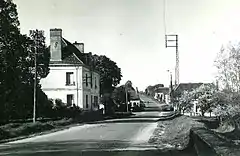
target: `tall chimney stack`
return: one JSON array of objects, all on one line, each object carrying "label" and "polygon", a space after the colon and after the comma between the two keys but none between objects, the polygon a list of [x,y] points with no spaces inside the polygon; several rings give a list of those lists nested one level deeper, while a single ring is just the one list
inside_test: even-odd
[{"label": "tall chimney stack", "polygon": [[54,29],[50,29],[50,61],[61,61],[62,59],[62,29],[58,29],[56,28]]},{"label": "tall chimney stack", "polygon": [[76,41],[73,43],[76,48],[82,53],[84,53],[84,43],[79,43]]}]

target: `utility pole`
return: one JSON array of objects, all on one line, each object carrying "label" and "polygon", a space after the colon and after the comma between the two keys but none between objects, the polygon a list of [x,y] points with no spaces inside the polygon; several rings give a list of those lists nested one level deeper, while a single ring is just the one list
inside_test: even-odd
[{"label": "utility pole", "polygon": [[34,74],[34,92],[33,107],[33,123],[37,122],[36,121],[36,113],[37,97],[37,60],[38,50],[38,46],[39,38],[38,38],[39,33],[43,33],[42,31],[34,30],[30,30],[30,36],[32,36],[34,40],[34,69],[35,67]]},{"label": "utility pole", "polygon": [[36,98],[37,94],[37,91],[36,93],[37,89],[37,46],[35,47],[34,62],[35,69],[34,76],[34,100],[33,115],[33,123],[37,122],[36,121],[36,108],[37,96]]},{"label": "utility pole", "polygon": [[127,108],[126,109],[128,113],[128,94],[127,87],[125,87],[126,97],[126,106]]},{"label": "utility pole", "polygon": [[[176,87],[179,83],[179,58],[178,43],[178,35],[165,35],[165,44],[166,48],[171,47],[177,48],[176,49],[176,58],[175,73],[175,85]],[[169,42],[174,42],[174,45],[168,45]],[[174,37],[174,39],[167,39],[170,37]]]}]

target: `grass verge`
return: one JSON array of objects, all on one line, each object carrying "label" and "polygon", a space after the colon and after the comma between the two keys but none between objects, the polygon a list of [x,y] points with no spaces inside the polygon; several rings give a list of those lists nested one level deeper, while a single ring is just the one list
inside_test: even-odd
[{"label": "grass verge", "polygon": [[159,120],[158,125],[153,134],[149,140],[150,145],[151,144],[160,145],[168,145],[169,149],[177,149],[181,150],[187,147],[189,141],[189,137],[190,129],[194,127],[203,127],[205,126],[204,123],[199,123],[201,122],[196,121],[190,117],[184,116],[179,116],[171,120],[160,121]]},{"label": "grass verge", "polygon": [[0,141],[19,137],[24,136],[32,135],[33,134],[42,132],[58,128],[66,126],[74,123],[74,120],[72,119],[60,119],[62,120],[43,122],[38,122],[40,121],[33,123],[11,123],[0,126]]}]

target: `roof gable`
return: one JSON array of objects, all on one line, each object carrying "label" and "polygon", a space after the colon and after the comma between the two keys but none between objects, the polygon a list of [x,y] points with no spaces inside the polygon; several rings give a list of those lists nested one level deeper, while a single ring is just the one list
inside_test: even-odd
[{"label": "roof gable", "polygon": [[70,55],[61,61],[64,63],[69,64],[83,64],[83,63],[74,53]]}]

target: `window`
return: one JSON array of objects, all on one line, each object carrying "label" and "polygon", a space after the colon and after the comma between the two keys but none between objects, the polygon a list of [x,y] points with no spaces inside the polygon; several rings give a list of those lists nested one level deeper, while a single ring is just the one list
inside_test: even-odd
[{"label": "window", "polygon": [[66,85],[75,85],[74,79],[73,75],[74,77],[73,72],[66,72]]},{"label": "window", "polygon": [[94,96],[94,105],[97,106],[98,104],[98,96]]},{"label": "window", "polygon": [[91,95],[91,104],[93,104],[93,95]]},{"label": "window", "polygon": [[86,95],[86,108],[88,108],[88,95]]},{"label": "window", "polygon": [[72,106],[74,102],[73,101],[73,94],[68,94],[67,97],[67,104],[68,106]]},{"label": "window", "polygon": [[97,87],[97,80],[95,76],[95,90]]},{"label": "window", "polygon": [[86,86],[88,86],[88,75],[86,73],[85,77],[86,81],[84,82],[86,82]]},{"label": "window", "polygon": [[93,101],[94,103],[93,99],[93,95],[91,95],[91,107],[95,105],[94,104]]},{"label": "window", "polygon": [[91,84],[91,89],[93,87],[93,83],[92,72],[90,77],[91,81],[90,79],[91,83],[90,81]]}]

